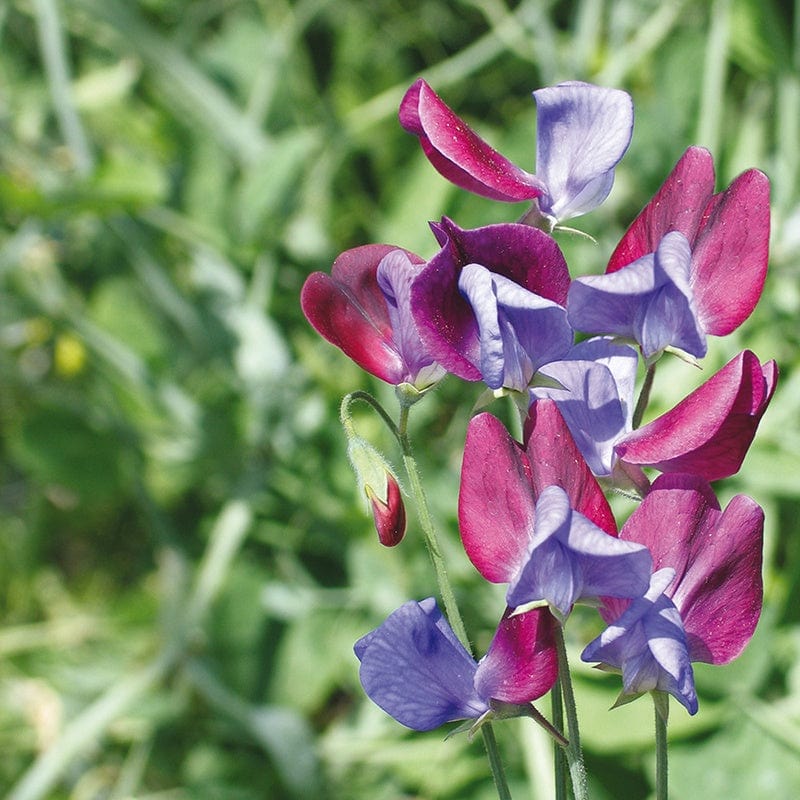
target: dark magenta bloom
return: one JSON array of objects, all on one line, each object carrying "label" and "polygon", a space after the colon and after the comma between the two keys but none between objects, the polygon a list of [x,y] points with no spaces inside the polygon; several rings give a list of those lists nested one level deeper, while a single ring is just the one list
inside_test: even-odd
[{"label": "dark magenta bloom", "polygon": [[[684,663],[677,657],[678,634],[666,635],[658,624],[659,615],[676,623],[670,604],[678,611],[685,634],[685,646],[688,660],[724,665],[738,656],[751,639],[760,615],[763,594],[761,572],[764,515],[762,509],[748,497],[737,494],[723,511],[708,483],[695,475],[661,475],[654,483],[651,490],[623,527],[619,538],[647,546],[652,554],[654,569],[674,571],[674,580],[655,579],[648,596],[649,606],[606,598],[601,612],[611,627],[584,651],[583,660],[600,661],[623,670],[641,676],[625,694],[661,687],[673,694],[693,713],[697,710],[696,699],[675,665]],[[642,623],[645,629],[649,653],[641,651]],[[672,690],[657,683],[674,679],[676,683]],[[656,676],[656,683],[650,686],[644,675]]]},{"label": "dark magenta bloom", "polygon": [[686,236],[675,230],[663,236],[654,252],[643,256],[620,270],[602,275],[576,278],[570,287],[567,304],[570,324],[578,330],[592,334],[612,334],[634,340],[640,345],[644,357],[649,359],[671,345],[699,359],[706,355],[707,349],[705,333],[699,322],[691,282],[691,250]]},{"label": "dark magenta bloom", "polygon": [[553,239],[540,230],[521,224],[498,224],[471,230],[460,229],[449,218],[431,226],[442,249],[420,269],[411,289],[411,306],[419,335],[425,348],[442,367],[467,381],[485,380],[492,387],[524,388],[538,366],[566,352],[573,339],[563,306],[569,284],[569,274],[563,255]]},{"label": "dark magenta bloom", "polygon": [[443,375],[443,371],[422,346],[410,310],[410,286],[421,267],[422,259],[412,253],[386,245],[369,245],[345,251],[335,260],[330,275],[318,271],[308,277],[301,292],[301,307],[308,320],[321,336],[338,347],[362,368],[390,384],[410,383],[421,389],[433,383]]},{"label": "dark magenta bloom", "polygon": [[602,203],[613,185],[614,169],[629,145],[633,126],[632,98],[624,92],[578,82],[568,82],[535,91],[533,95],[537,106],[537,147],[535,175],[519,168],[497,152],[475,133],[441,100],[424,80],[420,79],[409,88],[400,106],[399,118],[403,128],[418,136],[427,157],[440,174],[458,186],[480,195],[508,202],[536,200],[540,211],[554,223],[586,213]]},{"label": "dark magenta bloom", "polygon": [[644,426],[621,437],[614,446],[617,456],[628,464],[654,467],[663,472],[683,472],[695,474],[711,481],[731,476],[738,471],[753,439],[759,423],[772,397],[777,381],[777,366],[773,360],[762,365],[751,351],[743,351],[671,410]]},{"label": "dark magenta bloom", "polygon": [[419,602],[408,602],[392,613],[381,626],[359,640],[354,649],[361,663],[360,678],[366,694],[380,707],[401,724],[418,731],[428,731],[453,720],[477,718],[490,710],[492,700],[521,705],[528,704],[548,691],[556,680],[557,668],[551,624],[547,618],[532,612],[513,616],[507,611],[500,623],[487,653],[478,663],[474,660],[459,641],[438,608],[433,597]]},{"label": "dark magenta bloom", "polygon": [[657,251],[663,238],[674,230],[685,236],[691,252],[688,282],[694,302],[694,310],[699,329],[709,335],[724,336],[735,330],[752,312],[761,294],[767,270],[770,224],[769,181],[762,172],[752,169],[741,174],[722,192],[714,194],[715,180],[713,158],[707,150],[693,146],[686,151],[660,189],[632,224],[613,253],[606,272],[614,273]]},{"label": "dark magenta bloom", "polygon": [[387,472],[386,477],[386,498],[379,497],[373,488],[367,484],[365,490],[372,508],[374,522],[380,543],[388,547],[396,546],[403,539],[406,529],[406,514],[402,494],[396,478],[391,474]]},{"label": "dark magenta bloom", "polygon": [[615,523],[598,484],[577,449],[554,403],[544,400],[537,403],[529,424],[526,450],[513,440],[499,421],[488,414],[479,414],[470,421],[464,453],[459,500],[459,520],[463,544],[470,559],[487,581],[509,584],[507,602],[511,607],[541,601],[565,618],[575,602],[604,595],[636,596],[644,592],[649,578],[651,561],[645,548],[624,545],[615,537]]}]

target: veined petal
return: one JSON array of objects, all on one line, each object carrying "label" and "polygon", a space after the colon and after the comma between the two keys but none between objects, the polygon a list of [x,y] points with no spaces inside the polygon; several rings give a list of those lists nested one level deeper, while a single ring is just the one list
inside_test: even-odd
[{"label": "veined petal", "polygon": [[459,279],[459,288],[473,309],[478,327],[480,346],[480,369],[484,380],[490,388],[496,389],[502,386],[524,392],[538,367],[566,354],[572,344],[573,336],[563,307],[524,289],[504,276],[495,274],[476,263],[464,266]]},{"label": "veined petal", "polygon": [[587,333],[605,333],[634,339],[640,344],[644,357],[649,358],[669,346],[677,347],[698,358],[706,354],[705,336],[698,322],[690,281],[691,251],[686,237],[681,232],[670,232],[661,239],[655,252],[644,256],[620,270],[605,275],[580,277],[573,281],[568,294],[568,314],[570,323],[576,328]]},{"label": "veined petal", "polygon": [[471,419],[468,427],[462,466],[458,511],[461,536],[467,555],[484,578],[495,583],[508,582],[516,572],[524,559],[529,538],[533,531],[535,512],[535,500],[531,483],[529,462],[521,446],[511,437],[498,419],[487,413],[482,413]]},{"label": "veined petal", "polygon": [[563,255],[554,240],[542,231],[520,224],[501,224],[465,231],[446,218],[432,227],[442,248],[426,265],[412,286],[412,311],[421,339],[433,358],[447,370],[466,380],[481,380],[481,346],[478,326],[473,309],[458,289],[461,270],[468,264],[479,264],[494,274],[507,278],[528,291],[563,306],[569,282],[569,274]]},{"label": "veined petal", "polygon": [[735,496],[722,512],[711,488],[703,479],[692,475],[662,475],[654,483],[649,494],[631,516],[620,534],[621,538],[642,543],[651,550],[655,568],[669,567],[675,570],[677,577],[667,593],[680,611],[687,634],[692,660],[723,664],[738,656],[752,636],[760,614],[762,602],[761,568],[763,535],[763,511],[754,501],[742,495]]},{"label": "veined petal", "polygon": [[583,341],[571,349],[566,359],[542,366],[541,372],[561,383],[564,389],[535,387],[530,390],[531,397],[537,399],[548,398],[555,401],[577,445],[593,473],[601,476],[610,475],[614,465],[614,446],[631,428],[634,388],[638,356],[634,349],[626,345],[615,344],[608,337]]},{"label": "veined petal", "polygon": [[644,256],[655,251],[662,238],[671,231],[680,231],[693,246],[708,204],[714,192],[715,176],[712,156],[706,149],[694,146],[687,149],[659,190],[633,222],[620,241],[611,257],[606,272],[614,272]]},{"label": "veined petal", "polygon": [[727,335],[744,322],[754,309],[762,293],[768,265],[770,225],[770,188],[768,178],[760,171],[751,169],[736,178],[726,190],[715,197],[707,210],[693,250],[692,261],[692,283],[696,299],[700,323],[707,332],[719,336]]},{"label": "veined petal", "polygon": [[380,707],[400,723],[418,731],[430,730],[452,720],[479,717],[489,706],[478,697],[473,682],[477,665],[456,638],[442,616],[433,598],[423,601],[406,603],[396,611],[377,629],[358,641],[353,649],[361,662],[360,678],[366,694]]},{"label": "veined petal", "polygon": [[368,245],[343,252],[334,262],[331,275],[316,271],[305,281],[301,294],[301,307],[307,319],[322,337],[339,348],[363,369],[389,383],[398,384],[404,380],[405,368],[402,357],[392,338],[392,330],[387,305],[376,279],[377,267],[383,257],[396,248],[385,245]]},{"label": "veined petal", "polygon": [[649,583],[652,562],[646,548],[610,536],[578,512],[572,509],[567,494],[559,486],[545,488],[537,500],[534,533],[529,545],[526,562],[519,574],[510,584],[506,600],[512,607],[544,599],[566,617],[575,601],[599,598],[601,595],[635,597],[645,592]]},{"label": "veined petal", "polygon": [[408,90],[401,103],[399,114],[400,123],[408,131],[418,136],[426,156],[438,172],[453,183],[471,192],[494,199],[511,202],[532,199],[542,194],[542,184],[535,176],[521,169],[494,150],[446,105],[423,79],[418,79]]},{"label": "veined petal", "polygon": [[538,496],[546,487],[553,485],[561,486],[568,495],[571,507],[582,514],[611,536],[617,536],[617,525],[607,499],[577,446],[555,402],[548,399],[537,399],[531,403],[524,433],[534,495]]},{"label": "veined petal", "polygon": [[546,693],[554,684],[558,672],[554,635],[554,618],[545,607],[511,616],[512,609],[507,608],[487,653],[478,665],[474,681],[476,691],[481,698],[521,704],[531,702]]},{"label": "veined petal", "polygon": [[773,360],[761,366],[752,351],[743,351],[718,372],[670,411],[646,425],[622,437],[617,443],[615,449],[618,456],[628,463],[651,466],[664,472],[685,472],[699,475],[710,481],[727,477],[738,471],[774,391],[778,370]]},{"label": "veined petal", "polygon": [[585,648],[581,657],[583,661],[597,661],[623,671],[623,694],[635,694],[655,690],[669,692],[693,714],[697,712],[697,699],[685,631],[678,611],[664,591],[674,578],[674,570],[663,569],[653,573],[648,590],[644,595],[632,601],[625,612],[596,639]]},{"label": "veined petal", "polygon": [[538,200],[543,212],[559,221],[586,213],[601,203],[609,193],[613,180],[613,171],[630,144],[633,126],[633,106],[630,96],[622,91],[579,82],[566,82],[553,87],[540,89],[533,93],[537,106],[537,146],[536,173],[546,188],[546,195]]},{"label": "veined petal", "polygon": [[[431,374],[430,368],[434,363],[420,339],[411,311],[411,285],[422,268],[421,263],[412,261],[406,251],[395,249],[384,256],[379,263],[376,274],[376,279],[385,299],[392,329],[392,339],[404,362],[407,382],[416,383],[421,372],[426,371],[426,375]],[[442,377],[444,370],[440,370],[436,378]]]}]

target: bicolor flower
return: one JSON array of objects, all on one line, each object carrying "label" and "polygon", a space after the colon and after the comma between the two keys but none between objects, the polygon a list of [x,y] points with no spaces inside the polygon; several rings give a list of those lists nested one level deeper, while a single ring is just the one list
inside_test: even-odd
[{"label": "bicolor flower", "polygon": [[778,375],[776,362],[770,361],[762,365],[752,351],[743,351],[671,410],[646,425],[621,437],[615,445],[615,454],[627,464],[653,467],[663,472],[685,472],[695,474],[712,481],[731,476],[738,471],[753,439],[759,423],[773,395]]},{"label": "bicolor flower", "polygon": [[471,230],[463,230],[444,217],[441,222],[431,226],[441,246],[440,251],[422,267],[411,288],[411,306],[419,335],[427,352],[447,370],[466,380],[485,380],[493,389],[503,386],[523,390],[538,366],[563,354],[571,345],[572,335],[563,306],[569,284],[569,274],[565,260],[555,241],[541,230],[518,224],[498,224]]},{"label": "bicolor flower", "polygon": [[[606,599],[601,613],[611,626],[584,650],[583,660],[599,661],[623,671],[624,695],[659,689],[670,692],[693,714],[698,708],[691,680],[690,661],[722,665],[737,657],[752,637],[760,615],[763,594],[761,572],[764,515],[762,509],[748,497],[737,494],[723,512],[709,484],[695,475],[661,475],[621,530],[620,539],[649,547],[656,572],[647,596],[626,606],[624,601]],[[684,632],[683,641],[677,630],[679,620]],[[675,574],[672,580],[665,569]]]},{"label": "bicolor flower", "polygon": [[391,614],[380,627],[360,639],[353,648],[361,663],[359,675],[366,694],[380,707],[401,724],[418,731],[431,730],[448,722],[464,719],[477,719],[491,710],[493,700],[523,706],[543,695],[552,687],[558,672],[550,619],[533,612],[511,616],[509,609],[501,620],[487,653],[478,663],[470,656],[441,613],[433,597],[419,602],[408,602]]},{"label": "bicolor flower", "polygon": [[562,359],[543,366],[542,373],[558,382],[564,388],[536,387],[529,390],[532,401],[548,397],[556,403],[578,447],[595,476],[606,476],[611,474],[616,461],[614,446],[619,439],[631,430],[638,354],[632,347],[615,342],[609,336],[583,341],[572,347]]},{"label": "bicolor flower", "polygon": [[337,256],[330,275],[317,271],[307,278],[301,293],[301,305],[306,318],[321,336],[339,348],[366,371],[391,384],[410,383],[420,390],[434,383],[445,374],[421,344],[410,310],[410,285],[421,268],[422,260],[412,253],[386,245],[368,245],[349,250]]},{"label": "bicolor flower", "polygon": [[702,358],[707,352],[705,332],[699,321],[692,287],[690,282],[692,254],[688,241],[682,233],[673,231],[663,237],[654,252],[643,256],[620,270],[603,275],[578,277],[572,283],[568,294],[567,307],[570,324],[579,331],[592,334],[611,334],[637,341],[644,357],[649,360],[669,346],[677,348],[697,358]]},{"label": "bicolor flower", "polygon": [[535,200],[539,210],[552,224],[589,212],[606,198],[613,184],[614,170],[630,143],[633,124],[633,108],[630,96],[624,92],[579,82],[568,82],[535,91],[533,95],[537,106],[537,135],[536,174],[528,173],[495,151],[446,105],[423,79],[419,79],[409,88],[400,106],[399,117],[403,128],[419,137],[423,149],[430,162],[444,177],[464,189],[489,198],[510,202]]},{"label": "bicolor flower", "polygon": [[529,428],[528,453],[539,456],[544,445],[560,439],[561,447],[541,465],[516,443],[497,419],[488,414],[478,414],[469,424],[464,454],[459,501],[459,520],[463,545],[471,561],[488,581],[508,583],[507,602],[512,607],[535,602],[546,603],[560,618],[566,618],[575,602],[607,595],[630,597],[644,593],[649,579],[651,560],[645,548],[622,543],[615,537],[615,523],[600,488],[579,453],[555,405],[546,400],[537,403],[535,423]]},{"label": "bicolor flower", "polygon": [[[715,180],[713,158],[707,150],[699,147],[689,147],[660,189],[628,229],[612,255],[606,273],[646,268],[648,262],[640,259],[658,251],[664,237],[674,231],[684,236],[691,252],[688,277],[688,285],[693,302],[693,310],[698,329],[706,334],[721,336],[731,333],[751,314],[762,292],[767,270],[770,222],[769,179],[761,172],[752,168],[741,174],[722,192],[714,194]],[[663,316],[659,325],[669,325]]]}]

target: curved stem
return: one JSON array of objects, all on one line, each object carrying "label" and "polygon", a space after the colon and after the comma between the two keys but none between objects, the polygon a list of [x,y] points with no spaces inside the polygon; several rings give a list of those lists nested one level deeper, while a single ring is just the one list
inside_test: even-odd
[{"label": "curved stem", "polygon": [[356,435],[350,414],[350,405],[355,401],[360,401],[372,407],[382,419],[394,437],[400,442],[400,435],[397,427],[392,419],[380,403],[372,395],[367,392],[362,390],[358,390],[344,396],[340,408],[340,417],[342,425],[352,435]]},{"label": "curved stem", "polygon": [[638,428],[641,422],[648,403],[654,379],[656,367],[656,362],[647,366],[644,380],[635,408],[633,416],[632,425],[633,429]]},{"label": "curved stem", "polygon": [[668,756],[667,723],[666,716],[656,703],[655,710],[655,731],[656,753],[656,796],[657,800],[667,800],[668,796]]},{"label": "curved stem", "polygon": [[[437,534],[430,513],[416,460],[413,455],[408,433],[409,406],[401,404],[399,423],[396,429],[411,492],[414,499],[420,524],[435,572],[439,591],[445,607],[445,613],[456,635],[470,653],[471,649],[464,624],[451,586],[447,574]],[[511,795],[508,787],[497,744],[491,724],[486,722],[481,728],[483,740],[499,800],[511,800]]]},{"label": "curved stem", "polygon": [[589,800],[587,778],[581,747],[577,713],[563,633],[563,628],[559,623],[556,627],[555,635],[558,663],[558,671],[564,704],[569,742],[564,752],[566,756],[572,783],[573,793],[575,800]]}]

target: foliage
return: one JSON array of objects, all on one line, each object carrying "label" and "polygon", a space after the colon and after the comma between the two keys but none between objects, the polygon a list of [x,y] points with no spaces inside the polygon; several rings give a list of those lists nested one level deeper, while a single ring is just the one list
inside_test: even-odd
[{"label": "foliage", "polygon": [[[635,97],[637,130],[608,202],[580,224],[598,244],[560,234],[569,264],[599,272],[623,230],[689,143],[714,151],[722,187],[747,166],[765,170],[773,184],[772,262],[764,300],[743,330],[715,345],[705,364],[709,375],[745,346],[780,363],[781,383],[741,475],[718,487],[723,502],[737,490],[751,494],[767,511],[766,612],[741,663],[697,675],[703,714],[671,719],[673,796],[774,798],[800,795],[800,584],[797,259],[800,255],[800,11],[771,0],[694,1],[380,0],[138,0],[12,0],[0,8],[3,110],[0,132],[0,613],[0,785],[12,800],[110,798],[491,798],[492,790],[479,745],[436,733],[411,736],[362,697],[351,644],[405,600],[429,595],[432,577],[414,519],[400,548],[388,553],[375,542],[369,510],[356,493],[336,412],[342,394],[364,385],[390,402],[392,395],[310,331],[297,301],[304,278],[350,246],[385,240],[429,257],[436,247],[425,222],[447,212],[462,226],[512,219],[516,210],[457,191],[433,171],[396,120],[397,102],[419,73],[514,163],[533,169],[534,88],[574,77],[626,89]],[[451,378],[416,411],[414,437],[433,510],[446,534],[447,562],[478,651],[485,652],[499,602],[460,553],[455,520],[458,462],[467,420],[464,394],[481,390]],[[575,679],[595,797],[647,798],[651,753],[650,709],[635,704],[609,712],[618,685],[584,668]],[[527,719],[497,727],[515,796],[547,796],[548,745]],[[691,388],[661,373],[653,413],[667,409]],[[372,442],[386,436],[366,414],[355,425]]]}]

